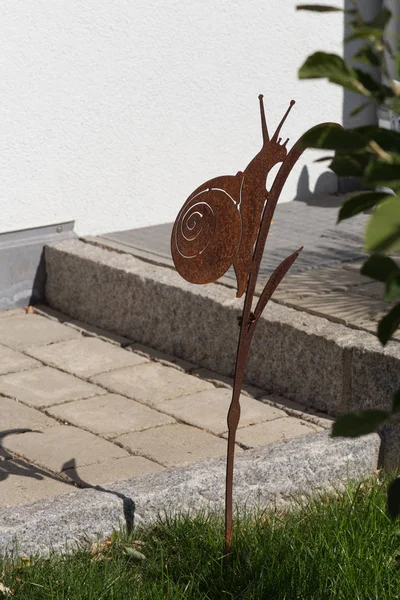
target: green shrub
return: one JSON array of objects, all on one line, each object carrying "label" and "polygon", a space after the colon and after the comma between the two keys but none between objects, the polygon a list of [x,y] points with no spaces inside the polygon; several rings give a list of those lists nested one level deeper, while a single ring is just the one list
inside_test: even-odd
[{"label": "green shrub", "polygon": [[[367,125],[346,130],[328,125],[304,136],[305,144],[309,147],[333,151],[333,155],[320,160],[328,160],[330,169],[339,177],[358,177],[362,182],[363,191],[346,200],[339,211],[338,221],[350,218],[367,210],[372,210],[364,235],[364,247],[369,256],[361,270],[362,274],[385,284],[384,300],[392,300],[400,296],[400,269],[393,255],[400,251],[400,133],[373,125]],[[400,86],[389,75],[388,61],[393,61],[398,78],[400,59],[397,38],[389,39],[387,28],[392,14],[383,6],[372,20],[365,21],[355,0],[352,9],[348,11],[350,31],[344,43],[358,40],[359,44],[355,54],[347,61],[337,55],[319,51],[308,57],[299,71],[300,78],[326,78],[331,82],[360,95],[361,101],[352,114],[359,113],[372,103],[377,107],[384,106],[393,113],[400,114]],[[332,429],[332,436],[356,437],[377,431],[381,426],[389,421],[399,421],[400,411],[400,391],[394,393],[391,410],[386,411],[376,410],[363,411],[347,414],[337,420]],[[386,345],[400,325],[400,301],[378,323],[377,335],[382,344]],[[400,514],[400,480],[395,480],[389,488],[388,509],[393,519]],[[324,5],[299,5],[298,9],[328,13],[342,9]],[[379,71],[379,79],[370,73]]]}]

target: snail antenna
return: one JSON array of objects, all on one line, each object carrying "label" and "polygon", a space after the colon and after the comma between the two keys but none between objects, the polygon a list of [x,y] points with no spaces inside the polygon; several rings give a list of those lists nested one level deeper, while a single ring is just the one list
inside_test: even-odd
[{"label": "snail antenna", "polygon": [[295,102],[293,99],[290,103],[289,107],[284,115],[275,132],[272,139],[274,141],[276,141],[280,132],[281,129],[285,121]]},{"label": "snail antenna", "polygon": [[262,129],[263,141],[263,145],[267,144],[269,141],[269,136],[266,121],[264,106],[263,101],[263,96],[261,93],[258,98],[259,98],[260,104],[261,121]]}]

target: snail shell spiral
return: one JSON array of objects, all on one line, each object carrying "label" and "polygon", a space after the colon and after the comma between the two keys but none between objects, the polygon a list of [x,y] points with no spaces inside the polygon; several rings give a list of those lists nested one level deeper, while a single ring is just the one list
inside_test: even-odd
[{"label": "snail shell spiral", "polygon": [[[213,282],[220,278],[231,266],[240,244],[242,229],[239,194],[232,195],[230,192],[238,191],[238,177],[227,176],[210,181],[199,188],[188,198],[178,215],[173,228],[171,242],[171,252],[177,270],[183,278],[192,283],[200,284]],[[223,189],[221,183],[228,183]]]}]

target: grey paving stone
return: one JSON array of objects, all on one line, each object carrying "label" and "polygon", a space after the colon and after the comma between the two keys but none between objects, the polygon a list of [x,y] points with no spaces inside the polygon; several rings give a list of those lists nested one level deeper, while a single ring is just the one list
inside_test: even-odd
[{"label": "grey paving stone", "polygon": [[342,264],[343,268],[346,269],[357,271],[360,271],[364,263],[364,261],[356,260],[357,261],[345,262]]},{"label": "grey paving stone", "polygon": [[330,431],[335,420],[334,418],[328,416],[324,413],[320,413],[316,412],[317,413],[310,413],[310,415],[306,415],[304,419],[305,420],[315,424],[319,427],[326,429]]},{"label": "grey paving stone", "polygon": [[49,414],[97,434],[111,438],[128,432],[144,430],[161,425],[176,422],[173,418],[149,408],[127,398],[113,394],[107,394],[86,400],[81,400],[53,407],[48,410]]},{"label": "grey paving stone", "polygon": [[351,290],[347,292],[340,292],[332,291],[328,293],[319,295],[311,295],[303,298],[297,297],[289,297],[281,300],[285,305],[295,307],[299,310],[305,310],[309,313],[318,316],[322,316],[346,325],[348,324],[352,325],[366,321],[371,321],[376,314],[385,310],[385,305],[382,301],[359,294],[353,294]]},{"label": "grey paving stone", "polygon": [[171,368],[152,362],[146,364],[117,370],[96,376],[92,378],[93,382],[103,386],[111,391],[118,393],[152,406],[157,407],[162,403],[167,400],[181,396],[195,393],[207,389],[214,388],[211,384],[200,379]]},{"label": "grey paving stone", "polygon": [[[227,415],[231,400],[231,394],[230,390],[220,388],[204,391],[199,393],[170,400],[160,407],[179,420],[202,429],[205,429],[219,435],[227,430]],[[241,405],[241,415],[239,427],[243,427],[257,423],[276,419],[286,417],[286,413],[273,407],[269,406],[242,394],[240,399]]]},{"label": "grey paving stone", "polygon": [[167,366],[171,366],[185,372],[190,372],[196,368],[194,364],[184,360],[162,352],[139,343],[135,343],[130,345],[127,349],[132,351],[151,360],[158,362]]},{"label": "grey paving stone", "polygon": [[0,318],[7,318],[17,316],[22,316],[26,314],[26,313],[25,309],[21,308],[17,308],[17,309],[4,310],[0,311]]},{"label": "grey paving stone", "polygon": [[118,346],[125,347],[133,342],[129,339],[114,333],[83,322],[72,318],[65,314],[55,310],[48,306],[44,305],[36,305],[33,307],[34,313],[65,324],[72,327],[82,334],[91,337],[95,337],[114,344]]},{"label": "grey paving stone", "polygon": [[101,328],[86,324],[78,320],[71,320],[69,324],[72,327],[78,330],[83,336],[90,337],[94,337],[117,346],[124,348],[131,344],[132,340],[114,333],[113,332],[109,332]]},{"label": "grey paving stone", "polygon": [[142,364],[147,362],[145,358],[95,338],[86,338],[79,335],[79,339],[52,345],[51,347],[39,348],[35,349],[30,352],[31,355],[52,366],[81,377],[90,377],[96,374],[105,372],[124,367]]},{"label": "grey paving stone", "polygon": [[0,396],[0,446],[2,437],[9,431],[16,429],[41,429],[57,425],[57,421],[50,418],[41,412],[32,408],[28,407],[23,404],[12,399]]},{"label": "grey paving stone", "polygon": [[128,456],[101,463],[75,469],[68,469],[63,472],[66,476],[83,487],[90,485],[102,485],[135,477],[139,477],[164,471],[164,467],[143,457],[137,456]]},{"label": "grey paving stone", "polygon": [[73,493],[77,490],[74,487],[65,482],[64,483],[42,469],[26,462],[20,459],[14,459],[4,460],[0,461],[0,507],[5,507],[12,506],[14,509],[14,517],[19,513],[17,506],[63,494]]},{"label": "grey paving stone", "polygon": [[0,377],[0,393],[10,396],[30,405],[37,407],[47,407],[67,401],[91,397],[97,395],[105,394],[106,391],[92,384],[78,379],[70,374],[64,373],[50,367],[40,367],[32,370],[9,374]]},{"label": "grey paving stone", "polygon": [[388,302],[384,300],[385,288],[385,284],[378,282],[371,282],[371,280],[367,280],[370,282],[363,285],[354,287],[350,290],[354,293],[366,296],[370,298],[378,299],[388,306],[388,310],[393,303]]},{"label": "grey paving stone", "polygon": [[259,400],[262,402],[275,407],[279,409],[287,412],[288,411],[305,412],[309,409],[303,405],[297,402],[283,398],[279,396],[274,396],[272,393],[267,395],[263,395]]},{"label": "grey paving stone", "polygon": [[[40,362],[34,359],[19,352],[13,350],[7,347],[0,345],[0,375],[31,369],[41,366]],[[0,338],[1,336],[1,327],[0,329]]]},{"label": "grey paving stone", "polygon": [[33,432],[7,436],[4,441],[4,447],[8,450],[24,457],[55,472],[59,472],[71,468],[71,462],[76,468],[106,462],[114,458],[121,458],[129,455],[123,449],[90,433],[71,426],[57,425],[39,433]]},{"label": "grey paving stone", "polygon": [[[400,330],[398,329],[392,336],[391,340],[396,341],[400,341]],[[374,325],[374,329],[373,333],[377,334],[377,322],[375,322]]]},{"label": "grey paving stone", "polygon": [[[203,368],[199,368],[194,370],[191,374],[195,375],[211,383],[217,387],[229,389],[232,389],[234,384],[234,379],[230,377],[214,372],[208,369]],[[248,395],[255,398],[259,398],[265,395],[265,391],[245,383],[242,386],[242,392],[244,395]]]},{"label": "grey paving stone", "polygon": [[117,440],[134,453],[141,454],[166,466],[173,466],[189,464],[224,455],[226,451],[226,442],[222,439],[200,430],[183,424],[174,424],[160,427],[150,430],[128,434],[118,437]]},{"label": "grey paving stone", "polygon": [[334,417],[329,417],[327,414],[312,410],[297,403],[280,397],[275,397],[270,395],[260,398],[260,401],[283,411],[287,414],[305,421],[316,425],[321,428],[330,430],[334,421]]},{"label": "grey paving stone", "polygon": [[292,417],[285,417],[287,418],[257,424],[249,427],[242,428],[237,431],[236,441],[250,448],[260,446],[264,446],[271,443],[292,439],[303,435],[314,434],[319,431],[323,431],[321,428]]},{"label": "grey paving stone", "polygon": [[283,280],[273,296],[283,300],[291,297],[300,298],[317,295],[323,295],[332,292],[341,292],[349,290],[354,286],[358,286],[362,287],[362,284],[368,284],[369,280],[361,275],[358,271],[345,269],[341,266],[320,268],[293,274],[289,273]]},{"label": "grey paving stone", "polygon": [[39,304],[41,305],[36,305],[32,307],[34,314],[36,314],[57,322],[69,324],[72,320],[71,317],[44,304]]},{"label": "grey paving stone", "polygon": [[57,342],[74,339],[79,337],[79,333],[73,329],[56,322],[34,314],[27,314],[25,315],[1,318],[0,342],[4,345],[19,350],[43,346]]}]

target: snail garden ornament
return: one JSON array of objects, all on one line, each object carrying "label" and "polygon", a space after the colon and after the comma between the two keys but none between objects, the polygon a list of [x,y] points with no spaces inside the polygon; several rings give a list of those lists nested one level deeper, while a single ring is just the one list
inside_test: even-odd
[{"label": "snail garden ornament", "polygon": [[[189,196],[179,213],[174,224],[171,239],[171,252],[176,269],[185,280],[195,284],[204,284],[216,281],[233,265],[236,277],[238,298],[245,294],[237,352],[232,399],[227,417],[228,429],[225,512],[225,554],[229,554],[232,543],[232,499],[234,456],[236,432],[240,417],[240,395],[249,349],[257,322],[268,301],[302,249],[298,249],[281,263],[272,274],[260,295],[254,311],[251,310],[261,261],[272,218],[282,189],[289,174],[306,147],[302,136],[288,152],[287,148],[288,138],[283,144],[280,132],[295,102],[292,100],[273,136],[269,137],[262,96],[259,96],[263,142],[262,148],[243,171],[239,171],[236,175],[227,175],[214,178],[201,185]],[[265,189],[267,178],[273,166],[281,164],[270,190]],[[306,134],[328,124],[324,123],[309,130]]]},{"label": "snail garden ornament", "polygon": [[183,206],[174,224],[171,249],[175,266],[182,277],[192,283],[201,284],[217,281],[233,264],[237,281],[237,297],[241,297],[245,291],[252,262],[253,247],[256,239],[262,212],[269,193],[265,189],[268,174],[275,165],[283,161],[287,155],[286,145],[288,138],[283,145],[278,135],[294,103],[292,102],[272,138],[269,138],[263,104],[263,95],[259,96],[261,110],[263,145],[260,151],[252,160],[243,172],[239,171],[235,176],[224,176],[213,178],[197,188],[189,197]]}]

